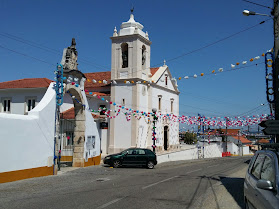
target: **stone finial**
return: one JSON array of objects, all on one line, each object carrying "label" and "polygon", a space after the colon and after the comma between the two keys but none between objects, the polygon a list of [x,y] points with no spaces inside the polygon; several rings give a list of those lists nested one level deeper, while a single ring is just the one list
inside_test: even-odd
[{"label": "stone finial", "polygon": [[164,65],[162,66],[166,66],[166,60],[164,58]]},{"label": "stone finial", "polygon": [[116,26],[114,29],[113,37],[118,36]]},{"label": "stone finial", "polygon": [[147,30],[145,34],[146,39],[150,40],[149,39],[149,36]]}]

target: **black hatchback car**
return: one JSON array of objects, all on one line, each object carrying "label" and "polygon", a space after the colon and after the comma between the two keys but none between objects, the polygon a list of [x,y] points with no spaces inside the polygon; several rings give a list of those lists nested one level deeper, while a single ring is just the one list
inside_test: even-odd
[{"label": "black hatchback car", "polygon": [[138,148],[129,148],[119,153],[106,156],[103,161],[105,165],[106,164],[107,164],[116,168],[122,166],[145,166],[150,169],[153,169],[154,167],[157,163],[157,158],[156,154],[152,151],[148,149]]},{"label": "black hatchback car", "polygon": [[269,144],[262,146],[263,150],[257,151],[254,156],[251,160],[246,175],[244,183],[244,199],[246,208],[269,209],[279,209],[279,171],[278,167],[279,151],[279,144]]}]

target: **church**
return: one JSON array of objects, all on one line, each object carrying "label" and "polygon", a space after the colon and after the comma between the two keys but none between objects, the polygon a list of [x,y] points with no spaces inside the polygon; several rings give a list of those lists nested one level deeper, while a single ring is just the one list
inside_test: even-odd
[{"label": "church", "polygon": [[[179,93],[176,80],[173,78],[169,69],[165,64],[163,66],[155,68],[150,68],[151,50],[151,44],[148,33],[143,31],[143,25],[136,21],[132,12],[128,21],[121,24],[119,33],[115,27],[112,38],[111,63],[111,94],[110,99],[114,102],[130,109],[138,111],[141,113],[151,113],[155,111],[158,118],[155,124],[156,130],[155,129],[156,136],[152,138],[153,130],[152,116],[148,122],[144,117],[140,118],[131,116],[131,121],[127,122],[124,115],[120,115],[114,119],[110,120],[109,128],[108,153],[114,153],[130,147],[139,147],[152,149],[153,139],[156,138],[155,143],[157,152],[179,148],[179,123],[172,115],[179,116]],[[115,110],[115,105],[110,105],[110,110]]]}]

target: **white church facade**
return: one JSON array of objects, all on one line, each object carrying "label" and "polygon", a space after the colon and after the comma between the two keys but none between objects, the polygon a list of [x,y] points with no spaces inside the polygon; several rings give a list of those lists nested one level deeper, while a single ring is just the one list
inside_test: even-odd
[{"label": "white church facade", "polygon": [[[120,104],[130,109],[145,113],[152,113],[152,109],[156,108],[156,113],[158,117],[155,125],[156,129],[156,151],[175,149],[179,149],[179,123],[171,115],[179,116],[179,93],[176,81],[171,75],[169,68],[165,64],[157,68],[150,68],[151,48],[151,43],[147,31],[145,34],[142,30],[144,26],[134,20],[134,16],[132,13],[129,20],[121,24],[121,28],[118,33],[115,27],[113,37],[112,36],[111,77],[112,82],[111,85],[111,101],[115,101],[116,104]],[[112,153],[120,151],[125,148],[134,147],[152,148],[153,143],[152,138],[152,131],[153,127],[152,118],[149,122],[143,117],[139,119],[135,117],[131,117],[131,121],[127,122],[123,114],[110,121],[110,137],[108,147],[108,153]],[[111,104],[110,109],[114,110],[115,106]],[[166,116],[167,114],[171,117]]]}]

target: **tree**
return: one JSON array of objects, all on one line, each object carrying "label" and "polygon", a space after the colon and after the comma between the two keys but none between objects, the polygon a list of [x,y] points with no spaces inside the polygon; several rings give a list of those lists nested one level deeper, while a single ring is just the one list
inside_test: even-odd
[{"label": "tree", "polygon": [[197,141],[197,134],[195,133],[186,132],[184,136],[184,142],[187,144],[194,144],[192,143]]}]

